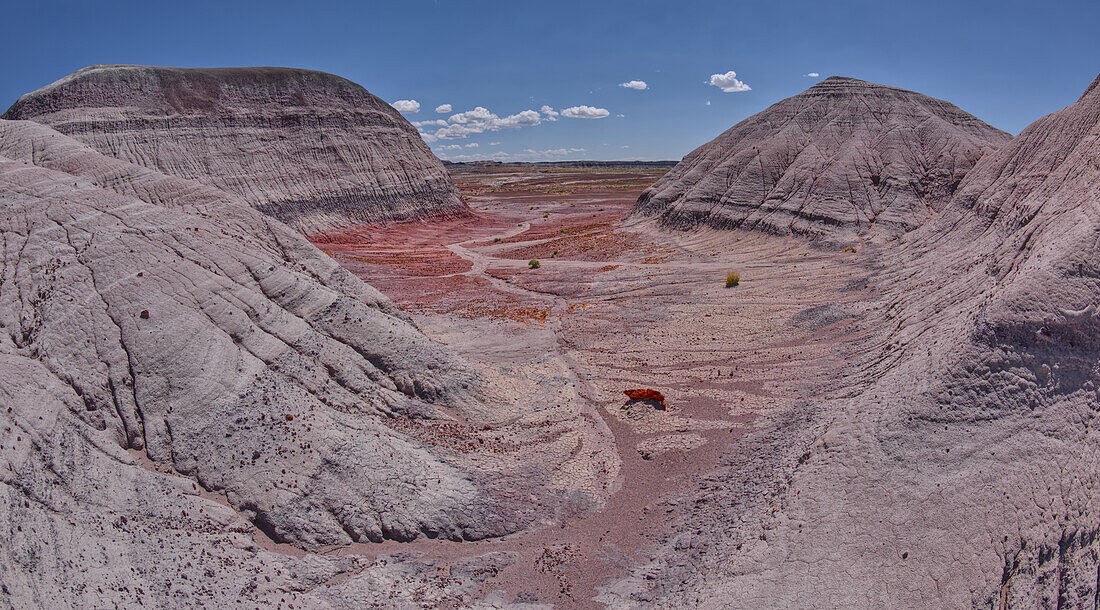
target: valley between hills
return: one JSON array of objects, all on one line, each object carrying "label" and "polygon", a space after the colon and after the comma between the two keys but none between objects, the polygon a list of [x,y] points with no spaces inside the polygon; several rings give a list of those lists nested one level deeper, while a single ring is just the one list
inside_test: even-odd
[{"label": "valley between hills", "polygon": [[0,118],[0,560],[0,601],[6,607],[430,608],[1093,607],[1100,598],[1100,440],[1095,423],[1100,409],[1100,77],[1073,103],[1011,136],[942,99],[848,77],[831,76],[735,125],[675,163],[444,164],[396,108],[339,75],[288,68],[182,68],[110,64],[89,66],[19,98]]},{"label": "valley between hills", "polygon": [[[517,558],[486,585],[485,595],[502,586],[520,599],[549,600],[572,607],[601,606],[588,600],[619,594],[605,585],[610,574],[623,577],[657,545],[666,543],[695,516],[696,495],[719,468],[751,461],[751,447],[762,419],[798,413],[811,398],[839,391],[869,333],[856,322],[875,308],[876,296],[866,285],[869,267],[857,254],[814,251],[793,240],[764,235],[729,236],[718,232],[688,236],[659,229],[651,222],[622,222],[644,184],[660,174],[643,170],[528,169],[530,168],[460,169],[452,176],[475,214],[453,222],[378,229],[326,237],[314,242],[343,266],[378,287],[411,315],[421,329],[485,370],[505,370],[538,386],[567,385],[572,404],[543,405],[536,417],[550,421],[568,412],[589,434],[571,432],[556,439],[574,458],[568,469],[601,503],[556,514],[542,527],[498,540],[456,544],[437,541],[344,547],[339,553],[411,551],[439,561],[503,550]],[[625,388],[661,388],[666,404],[629,400]],[[699,523],[691,534],[699,551],[713,542]],[[723,285],[729,269],[740,269],[743,284],[732,290]],[[793,451],[803,431],[790,430]],[[497,429],[505,436],[510,422]]]}]

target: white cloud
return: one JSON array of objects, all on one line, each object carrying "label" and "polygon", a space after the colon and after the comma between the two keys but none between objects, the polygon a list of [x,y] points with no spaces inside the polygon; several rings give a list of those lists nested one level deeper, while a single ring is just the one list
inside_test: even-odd
[{"label": "white cloud", "polygon": [[629,145],[625,145],[621,146],[622,149],[626,149],[630,148]]},{"label": "white cloud", "polygon": [[449,118],[449,122],[462,125],[483,122],[498,118],[497,116],[484,107],[478,106],[472,110],[459,113],[453,115]]},{"label": "white cloud", "polygon": [[541,159],[561,157],[576,153],[581,153],[586,152],[584,148],[571,147],[569,148],[549,149],[540,151],[528,148],[524,150],[522,155],[530,159]]},{"label": "white cloud", "polygon": [[804,75],[804,76],[808,77],[812,77],[815,78],[820,76],[820,74],[816,72],[810,72]]},{"label": "white cloud", "polygon": [[438,138],[448,139],[465,138],[469,135],[481,133],[485,130],[463,125],[454,124],[444,127],[436,131],[435,134]]},{"label": "white cloud", "polygon": [[454,161],[458,162],[469,161],[495,160],[500,161],[506,160],[513,155],[503,152],[496,152],[484,155],[476,154],[442,155],[443,157],[450,161]]},{"label": "white cloud", "polygon": [[728,93],[748,91],[752,88],[736,78],[736,72],[731,70],[723,74],[714,74],[710,77],[709,84],[718,87],[724,92]]},{"label": "white cloud", "polygon": [[562,110],[561,115],[569,118],[592,119],[598,119],[607,117],[610,113],[605,109],[582,105],[568,108]]},{"label": "white cloud", "polygon": [[536,125],[540,123],[540,117],[539,113],[533,110],[525,110],[521,112],[501,119],[495,122],[494,128],[516,128]]},{"label": "white cloud", "polygon": [[470,143],[465,146],[467,148],[476,148],[480,145],[478,143],[474,142],[475,143]]},{"label": "white cloud", "polygon": [[510,154],[502,151],[479,153],[475,152],[469,153],[460,153],[440,152],[439,157],[452,161],[470,161],[487,160],[510,161],[531,161],[558,160],[569,157],[576,157],[585,152],[585,148],[573,147],[564,147],[555,149],[537,150],[529,148],[517,153]]},{"label": "white cloud", "polygon": [[415,113],[419,111],[421,105],[415,100],[398,100],[390,104],[401,113]]},{"label": "white cloud", "polygon": [[706,106],[710,106],[711,105],[711,101],[709,100],[708,99],[705,103]]},{"label": "white cloud", "polygon": [[517,128],[538,125],[541,119],[539,113],[533,110],[527,110],[502,118],[483,107],[479,106],[471,110],[455,114],[450,117],[447,124],[433,133],[436,137],[445,139],[464,138],[470,135],[482,133],[486,131],[496,131],[507,128]]},{"label": "white cloud", "polygon": [[435,109],[435,113],[448,114],[452,112],[452,104],[443,104],[436,107]]},{"label": "white cloud", "polygon": [[[452,114],[448,119],[437,119],[414,122],[413,125],[422,130],[420,135],[428,142],[451,139],[462,139],[481,133],[535,126],[544,121],[554,121],[563,116],[571,118],[597,119],[610,116],[610,112],[606,109],[581,105],[558,111],[545,104],[539,111],[524,110],[515,114],[502,117],[481,106],[462,112]],[[491,142],[489,146],[498,146],[501,142]]]},{"label": "white cloud", "polygon": [[620,113],[615,116],[618,118],[625,118],[625,115]]},{"label": "white cloud", "polygon": [[621,87],[638,90],[644,90],[648,89],[648,85],[645,81],[637,80],[633,80],[626,82],[618,84]]}]

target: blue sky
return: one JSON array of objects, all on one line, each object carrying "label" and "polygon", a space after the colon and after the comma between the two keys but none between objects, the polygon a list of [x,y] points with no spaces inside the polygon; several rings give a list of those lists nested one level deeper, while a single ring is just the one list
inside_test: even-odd
[{"label": "blue sky", "polygon": [[[883,1],[785,2],[596,2],[464,2],[407,0],[400,2],[72,2],[3,0],[0,12],[7,26],[0,40],[0,107],[88,63],[130,63],[194,66],[278,65],[323,70],[352,79],[387,101],[416,100],[421,110],[405,115],[411,121],[447,121],[446,136],[430,143],[443,158],[562,159],[677,159],[739,121],[831,74],[845,75],[911,89],[950,101],[997,127],[1015,133],[1040,116],[1074,102],[1100,70],[1100,1],[1048,2]],[[750,89],[726,93],[709,83],[712,75],[731,72]],[[543,105],[574,116],[607,114],[601,118],[571,118],[542,111]],[[632,80],[645,81],[646,90],[619,86]],[[444,126],[424,124],[420,128],[433,136]],[[434,112],[442,104],[451,104],[452,113]]]}]

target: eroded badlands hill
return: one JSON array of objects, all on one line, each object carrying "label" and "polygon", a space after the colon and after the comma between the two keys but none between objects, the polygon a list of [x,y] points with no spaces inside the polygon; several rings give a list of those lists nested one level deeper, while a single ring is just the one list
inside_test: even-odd
[{"label": "eroded badlands hill", "polygon": [[707,607],[1093,607],[1097,601],[1100,558],[1100,438],[1097,428],[1100,382],[1100,163],[1100,77],[1075,104],[1034,122],[1008,145],[982,159],[966,177],[945,212],[879,257],[883,271],[875,281],[886,291],[882,313],[866,320],[874,341],[842,396],[795,410],[757,441],[777,448],[808,435],[814,438],[805,451],[795,446],[783,457],[739,463],[714,478],[688,525],[694,546],[659,561],[664,577],[638,586],[670,604],[699,597]]},{"label": "eroded badlands hill", "polygon": [[[307,591],[314,604],[360,607],[371,602],[388,570],[379,567],[341,584],[353,601],[335,602],[326,579],[370,561],[263,553],[252,540],[266,538],[304,548],[427,536],[458,540],[500,535],[546,519],[567,494],[574,504],[586,496],[551,480],[552,472],[577,451],[568,443],[584,426],[557,409],[550,425],[522,411],[527,400],[542,405],[551,400],[511,378],[522,398],[488,387],[481,372],[422,333],[380,293],[351,275],[295,232],[217,189],[114,159],[35,122],[0,122],[0,386],[0,556],[4,598],[26,607],[70,607],[147,602],[193,606],[200,600],[218,600],[217,605],[270,605]],[[403,567],[401,594],[414,595],[420,567]],[[566,441],[562,450],[539,450],[543,434]],[[504,440],[497,428],[505,418],[523,427]],[[562,405],[564,388],[556,385],[553,399]]]},{"label": "eroded badlands hill", "polygon": [[[116,159],[33,121],[0,121],[0,481],[0,599],[18,607],[160,606],[173,607],[522,607],[544,602],[566,607],[1071,607],[1096,606],[1100,560],[1100,441],[1095,430],[1100,387],[1100,77],[1076,104],[1035,122],[1016,139],[980,159],[924,223],[887,245],[844,254],[753,231],[662,232],[652,222],[616,227],[606,194],[580,189],[566,200],[540,172],[531,191],[485,200],[441,236],[436,225],[418,224],[388,244],[348,241],[344,261],[409,304],[431,336],[448,338],[464,356],[430,340],[380,293],[342,270],[293,231],[224,190]],[[670,399],[664,410],[631,403],[622,390],[658,388]],[[823,239],[854,238],[858,226],[803,220]],[[738,288],[721,287],[729,268],[743,271]],[[937,119],[925,119],[910,134],[921,141]],[[881,217],[864,238],[883,240]]]},{"label": "eroded badlands hill", "polygon": [[637,216],[657,216],[665,223],[683,228],[705,225],[717,228],[747,228],[779,234],[804,234],[836,243],[855,243],[859,237],[880,242],[920,226],[945,206],[965,174],[980,157],[1006,143],[1011,137],[945,101],[901,89],[834,76],[741,122],[694,151],[640,197],[632,213]]},{"label": "eroded badlands hill", "polygon": [[107,155],[174,176],[198,180],[235,195],[304,233],[340,228],[348,224],[462,214],[466,212],[441,162],[433,155],[414,129],[396,110],[355,83],[327,73],[287,68],[185,68],[120,65],[98,65],[84,68],[34,92],[24,95],[2,116],[6,119],[28,119],[47,125]]}]

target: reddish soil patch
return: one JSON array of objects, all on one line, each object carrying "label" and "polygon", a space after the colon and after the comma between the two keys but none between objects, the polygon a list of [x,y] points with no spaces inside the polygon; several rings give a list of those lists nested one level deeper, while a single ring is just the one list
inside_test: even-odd
[{"label": "reddish soil patch", "polygon": [[566,237],[570,238],[599,231],[605,231],[613,228],[617,220],[630,209],[630,202],[616,202],[591,210],[584,208],[575,214],[571,208],[546,216],[538,217],[532,220],[531,229],[502,241],[507,244],[519,244],[533,241]]},{"label": "reddish soil patch", "polygon": [[315,244],[346,268],[384,292],[397,304],[414,313],[452,314],[463,317],[504,319],[525,323],[544,323],[550,309],[544,303],[524,299],[515,295],[492,291],[486,278],[468,275],[473,265],[446,248],[447,244],[471,240],[484,240],[487,236],[511,230],[510,217],[476,214],[468,217],[434,222],[389,223],[384,225],[361,225],[339,233],[313,237]]},{"label": "reddish soil patch", "polygon": [[500,258],[523,260],[532,259],[558,258],[570,260],[607,261],[622,259],[625,254],[634,253],[644,257],[643,262],[663,262],[671,251],[649,244],[639,243],[634,236],[612,232],[608,224],[608,229],[591,231],[575,235],[559,237],[538,243],[501,252]]},{"label": "reddish soil patch", "polygon": [[329,233],[309,237],[313,243],[354,273],[374,281],[380,278],[436,277],[469,271],[471,265],[444,247],[451,238],[458,238],[480,230],[490,232],[488,219],[479,215],[463,218],[428,222],[420,221],[359,226],[337,233]]}]

